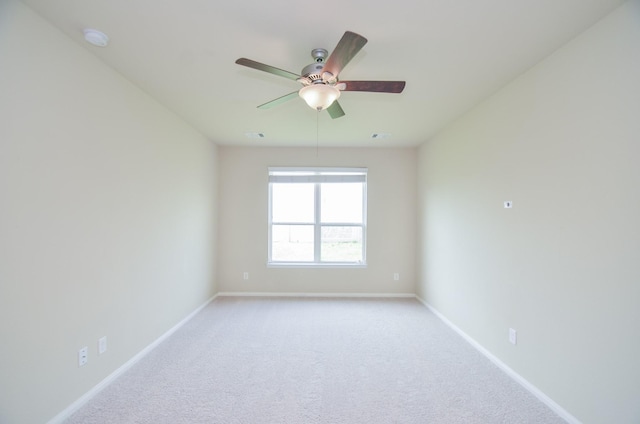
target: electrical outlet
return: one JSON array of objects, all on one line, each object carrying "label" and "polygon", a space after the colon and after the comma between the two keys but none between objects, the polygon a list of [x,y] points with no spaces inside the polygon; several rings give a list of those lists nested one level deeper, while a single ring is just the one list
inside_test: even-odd
[{"label": "electrical outlet", "polygon": [[393,276],[394,281],[399,281],[400,275],[399,277],[399,273],[394,273]]},{"label": "electrical outlet", "polygon": [[511,328],[509,328],[509,342],[514,345],[518,344],[517,343],[517,333],[515,329]]},{"label": "electrical outlet", "polygon": [[78,351],[78,366],[81,367],[85,365],[88,361],[88,348],[89,347],[85,346]]},{"label": "electrical outlet", "polygon": [[248,272],[244,272],[243,274],[243,278],[244,280],[248,280],[249,278],[249,274]]},{"label": "electrical outlet", "polygon": [[100,355],[106,352],[107,348],[107,337],[105,336],[103,337],[101,337],[98,341],[98,354]]}]

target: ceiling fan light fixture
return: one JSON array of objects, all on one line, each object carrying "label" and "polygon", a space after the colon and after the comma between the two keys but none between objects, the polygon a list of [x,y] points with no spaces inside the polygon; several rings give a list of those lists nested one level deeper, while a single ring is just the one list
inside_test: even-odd
[{"label": "ceiling fan light fixture", "polygon": [[312,108],[319,111],[326,109],[336,100],[340,97],[340,91],[336,87],[324,84],[313,84],[299,89],[299,96],[304,99],[307,104]]}]

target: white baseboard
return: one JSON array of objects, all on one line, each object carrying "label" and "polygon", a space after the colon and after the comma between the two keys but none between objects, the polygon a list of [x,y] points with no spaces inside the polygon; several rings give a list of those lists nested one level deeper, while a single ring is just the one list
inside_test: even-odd
[{"label": "white baseboard", "polygon": [[416,299],[420,302],[449,327],[457,333],[488,359],[537,398],[570,424],[583,424],[576,418],[531,383],[508,366],[449,320],[437,310],[421,298],[416,295]]},{"label": "white baseboard", "polygon": [[46,423],[49,424],[60,424],[94,397],[102,390],[117,378],[139,361],[161,343],[169,337],[184,325],[205,307],[215,299],[218,295],[216,294],[153,342],[121,366],[99,383],[70,405]]},{"label": "white baseboard", "polygon": [[217,296],[222,297],[313,297],[350,298],[416,298],[416,295],[412,293],[326,293],[314,292],[310,293],[302,292],[219,292]]}]

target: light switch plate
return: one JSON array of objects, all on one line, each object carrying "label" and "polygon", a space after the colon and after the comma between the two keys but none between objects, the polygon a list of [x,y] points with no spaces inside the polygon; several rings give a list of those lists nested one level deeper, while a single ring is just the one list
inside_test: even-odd
[{"label": "light switch plate", "polygon": [[101,354],[105,353],[107,349],[107,337],[105,336],[103,337],[101,337],[98,341],[98,353]]}]

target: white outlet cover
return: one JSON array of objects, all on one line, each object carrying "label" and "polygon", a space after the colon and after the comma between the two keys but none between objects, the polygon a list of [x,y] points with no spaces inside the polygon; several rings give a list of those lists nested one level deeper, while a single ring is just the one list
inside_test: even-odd
[{"label": "white outlet cover", "polygon": [[513,206],[513,202],[511,201],[504,201],[504,208],[512,208]]},{"label": "white outlet cover", "polygon": [[78,351],[78,366],[81,367],[85,365],[88,361],[88,348],[89,347],[85,346]]},{"label": "white outlet cover", "polygon": [[509,342],[514,345],[518,344],[517,343],[517,333],[515,329],[511,328],[509,328]]}]

